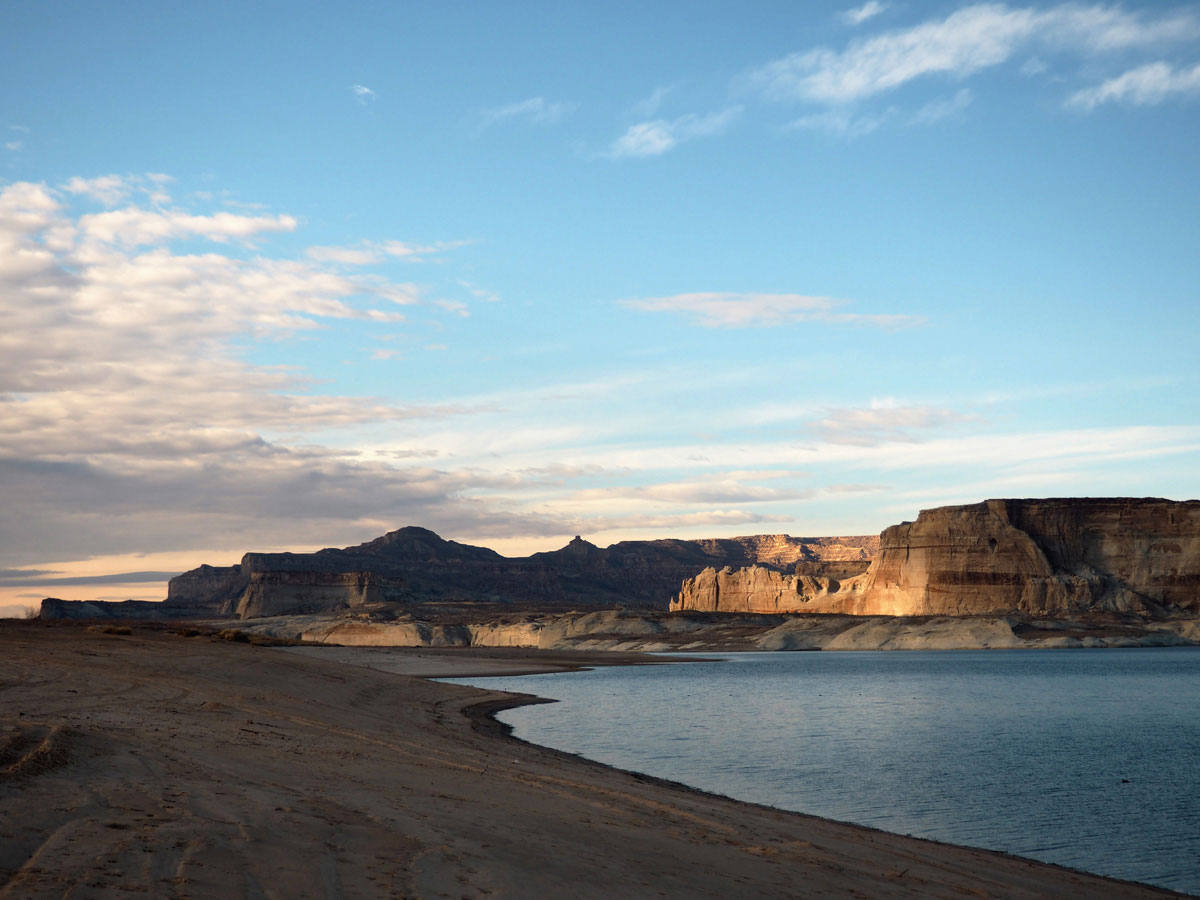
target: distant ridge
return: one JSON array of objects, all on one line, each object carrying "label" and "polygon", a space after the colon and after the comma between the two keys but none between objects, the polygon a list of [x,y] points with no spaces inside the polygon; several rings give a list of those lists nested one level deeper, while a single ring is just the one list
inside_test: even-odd
[{"label": "distant ridge", "polygon": [[146,617],[151,606],[160,618],[236,616],[241,618],[340,611],[359,608],[377,613],[414,604],[447,603],[481,603],[544,608],[635,608],[664,610],[682,582],[711,566],[766,566],[782,572],[828,573],[844,578],[863,572],[879,546],[877,536],[795,538],[788,535],[756,535],[721,539],[624,541],[603,549],[577,536],[561,549],[515,558],[504,557],[490,549],[449,541],[424,527],[406,526],[354,547],[324,549],[313,553],[246,553],[235,566],[202,566],[171,579],[165,603],[126,605],[61,601],[42,604],[45,618]]}]

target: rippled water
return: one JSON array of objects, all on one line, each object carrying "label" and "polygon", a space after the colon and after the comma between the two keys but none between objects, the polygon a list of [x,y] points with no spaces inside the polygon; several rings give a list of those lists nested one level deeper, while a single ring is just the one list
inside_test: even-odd
[{"label": "rippled water", "polygon": [[907,834],[1004,851],[1200,895],[1200,648],[1146,650],[781,653],[727,654],[719,662],[622,668],[556,675],[466,679],[470,684],[552,697],[561,703],[508,709],[500,716],[520,738],[737,798]]}]

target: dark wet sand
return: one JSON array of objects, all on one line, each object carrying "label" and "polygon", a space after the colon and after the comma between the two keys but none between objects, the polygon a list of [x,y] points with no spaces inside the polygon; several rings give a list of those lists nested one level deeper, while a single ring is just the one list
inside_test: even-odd
[{"label": "dark wet sand", "polygon": [[1165,897],[1169,893],[988,852],[922,841],[728,800],[609,768],[507,738],[486,712],[514,702],[510,696],[398,674],[500,673],[615,661],[608,654],[543,654],[532,651],[388,651],[407,660],[390,671],[346,665],[327,651],[298,653],[170,633],[98,634],[77,626],[51,626],[0,624],[0,897],[184,897],[627,898],[888,897],[1103,898]]}]

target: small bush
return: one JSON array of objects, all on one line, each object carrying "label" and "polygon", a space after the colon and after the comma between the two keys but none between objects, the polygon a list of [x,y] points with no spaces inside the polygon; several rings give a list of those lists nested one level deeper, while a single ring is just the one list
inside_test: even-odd
[{"label": "small bush", "polygon": [[225,640],[230,641],[234,641],[248,643],[250,642],[250,636],[245,632],[239,630],[227,629],[219,632],[219,636]]},{"label": "small bush", "polygon": [[132,635],[133,629],[128,625],[119,625],[112,624],[108,625],[92,625],[88,626],[87,631],[97,633],[116,635]]}]

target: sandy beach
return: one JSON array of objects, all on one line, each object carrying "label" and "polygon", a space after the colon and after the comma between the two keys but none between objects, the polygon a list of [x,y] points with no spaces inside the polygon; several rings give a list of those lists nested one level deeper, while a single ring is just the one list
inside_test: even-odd
[{"label": "sandy beach", "polygon": [[77,625],[0,624],[0,898],[149,896],[158,897],[641,898],[909,897],[914,898],[1146,898],[1178,895],[997,854],[917,840],[720,798],[605,767],[508,738],[486,711],[517,702],[510,696],[415,677],[542,671],[635,658],[526,651],[387,651],[335,648],[293,651],[168,632],[98,633]]}]

